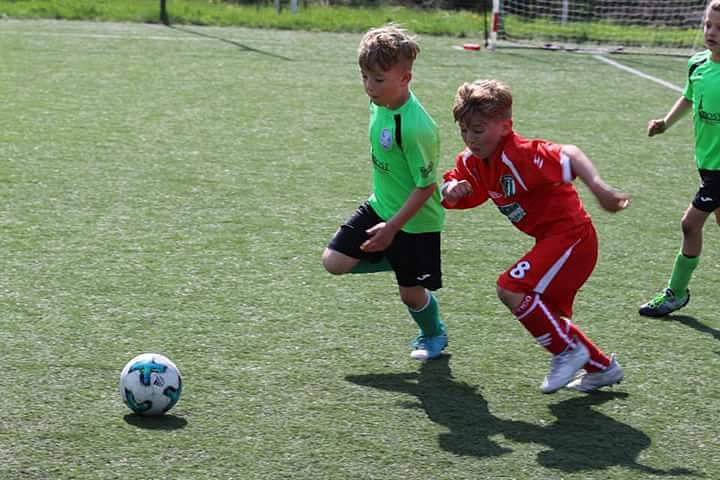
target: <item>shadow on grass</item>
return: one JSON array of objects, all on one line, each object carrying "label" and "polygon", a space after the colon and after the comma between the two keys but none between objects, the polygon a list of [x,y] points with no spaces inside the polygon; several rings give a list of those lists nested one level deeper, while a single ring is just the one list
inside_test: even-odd
[{"label": "shadow on grass", "polygon": [[705,324],[701,322],[694,317],[686,315],[670,315],[663,318],[667,321],[675,321],[698,331],[702,333],[707,334],[713,336],[716,340],[720,340],[720,330],[716,329]]},{"label": "shadow on grass", "polygon": [[173,415],[145,416],[134,414],[128,414],[124,416],[125,423],[141,428],[151,430],[175,430],[184,428],[188,422],[183,418]]},{"label": "shadow on grass", "polygon": [[390,391],[406,393],[417,397],[421,404],[407,403],[408,408],[422,408],[431,420],[448,428],[450,432],[439,435],[439,447],[458,455],[484,457],[500,456],[513,450],[498,444],[490,438],[499,434],[512,441],[547,446],[546,450],[539,453],[537,461],[542,466],[567,472],[575,472],[606,469],[615,465],[655,475],[681,476],[698,474],[683,468],[660,470],[636,462],[639,454],[651,445],[650,438],[641,431],[594,410],[590,407],[616,399],[628,397],[628,393],[610,392],[597,392],[568,399],[548,406],[558,420],[544,427],[526,422],[500,419],[491,414],[487,403],[476,387],[453,379],[449,363],[449,355],[440,359],[422,364],[418,372],[391,374],[349,375],[346,380],[359,385]]},{"label": "shadow on grass", "polygon": [[253,48],[236,41],[227,39],[225,38],[208,34],[187,28],[177,26],[170,24],[166,24],[167,27],[181,32],[212,39],[238,47],[246,51],[268,56],[287,61],[293,61],[291,58],[265,51]]}]

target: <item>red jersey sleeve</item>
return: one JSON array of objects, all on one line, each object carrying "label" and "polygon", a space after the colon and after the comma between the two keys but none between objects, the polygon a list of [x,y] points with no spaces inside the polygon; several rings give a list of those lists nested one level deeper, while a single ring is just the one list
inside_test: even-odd
[{"label": "red jersey sleeve", "polygon": [[474,167],[471,162],[471,154],[466,150],[457,155],[454,168],[445,172],[443,176],[443,184],[440,191],[446,184],[454,180],[457,181],[465,180],[469,182],[472,188],[472,194],[461,199],[457,202],[451,205],[443,198],[442,205],[448,209],[466,209],[475,207],[484,203],[488,198],[488,193],[486,188],[477,172],[473,173]]},{"label": "red jersey sleeve", "polygon": [[572,183],[575,177],[572,171],[569,159],[562,152],[563,145],[542,140],[534,140],[527,143],[523,146],[527,158],[532,158],[532,162],[522,164],[525,169],[531,169],[525,173],[531,178],[535,177],[540,183],[550,182],[551,183]]}]

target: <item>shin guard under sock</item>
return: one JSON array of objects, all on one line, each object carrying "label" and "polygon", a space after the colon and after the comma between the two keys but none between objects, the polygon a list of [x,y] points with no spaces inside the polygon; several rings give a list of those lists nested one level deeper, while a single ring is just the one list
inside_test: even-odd
[{"label": "shin guard under sock", "polygon": [[426,291],[427,297],[427,302],[425,306],[419,310],[413,310],[408,308],[409,313],[420,329],[423,335],[427,337],[432,337],[440,335],[444,332],[444,327],[439,315],[439,308],[438,303],[434,296],[428,291]]},{"label": "shin guard under sock", "polygon": [[553,311],[544,304],[540,295],[536,293],[534,293],[525,297],[519,307],[512,312],[536,340],[542,346],[555,355],[563,352],[569,346],[575,345],[570,328],[570,322],[566,319]]},{"label": "shin guard under sock", "polygon": [[590,358],[584,367],[587,372],[591,373],[604,370],[610,365],[611,359],[598,347],[588,338],[584,334],[577,325],[570,323],[570,334],[585,345],[590,354]]}]

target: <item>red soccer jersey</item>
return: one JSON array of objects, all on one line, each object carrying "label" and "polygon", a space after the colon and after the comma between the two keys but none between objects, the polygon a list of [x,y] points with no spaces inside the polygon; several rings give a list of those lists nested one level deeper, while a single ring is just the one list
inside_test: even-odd
[{"label": "red soccer jersey", "polygon": [[591,222],[589,214],[585,210],[572,182],[574,178],[569,159],[561,153],[562,145],[550,143],[541,139],[528,140],[513,132],[504,139],[489,159],[478,159],[467,148],[456,156],[456,166],[444,174],[444,182],[455,180],[467,180],[472,186],[473,193],[451,206],[443,199],[445,208],[464,209],[482,205],[489,197],[517,228],[536,239],[567,232],[577,227]]}]

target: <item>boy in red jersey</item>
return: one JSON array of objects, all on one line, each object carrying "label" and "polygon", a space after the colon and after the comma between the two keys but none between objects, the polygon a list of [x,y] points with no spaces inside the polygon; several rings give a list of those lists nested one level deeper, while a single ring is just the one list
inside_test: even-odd
[{"label": "boy in red jersey", "polygon": [[[630,196],[612,189],[602,180],[590,159],[577,146],[554,144],[540,139],[528,140],[513,132],[512,115],[512,94],[508,87],[495,80],[483,80],[459,86],[452,111],[467,149],[457,155],[455,167],[445,173],[442,187],[443,205],[451,210],[476,207],[490,198],[515,227],[536,239],[535,247],[497,278],[497,295],[539,343],[553,354],[550,370],[541,385],[542,393],[551,393],[566,386],[582,391],[590,391],[620,382],[624,375],[622,367],[593,344],[571,320],[574,298],[593,270],[597,259],[598,247],[595,229],[571,182],[577,176],[588,186],[605,210],[615,212],[627,207]],[[575,376],[584,366],[585,372]]]}]

